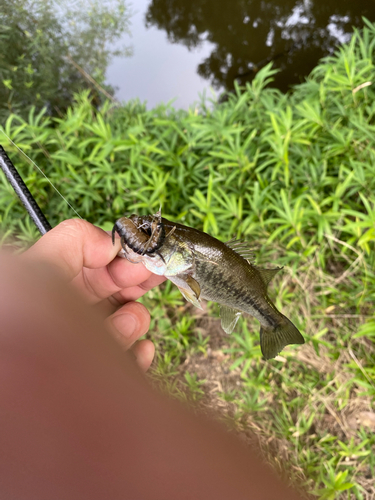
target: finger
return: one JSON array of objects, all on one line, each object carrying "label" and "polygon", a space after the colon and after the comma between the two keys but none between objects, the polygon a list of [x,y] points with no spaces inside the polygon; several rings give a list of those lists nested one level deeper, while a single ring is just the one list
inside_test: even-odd
[{"label": "finger", "polygon": [[[147,270],[143,264],[133,264],[125,259],[116,257],[111,263],[104,267],[99,269],[92,269],[84,268],[81,273],[73,279],[74,285],[84,293],[89,303],[96,303],[111,296],[125,287],[135,287],[147,281],[152,276],[151,272]],[[134,300],[140,297],[147,290],[143,290],[143,292],[128,300]],[[155,280],[155,286],[161,282],[160,277],[159,280]],[[122,304],[126,300],[118,300]]]},{"label": "finger", "polygon": [[167,279],[163,276],[160,276],[151,274],[149,278],[143,282],[138,285],[124,288],[113,295],[114,298],[120,303],[124,303],[130,301],[138,300],[142,296],[151,289],[165,281]]},{"label": "finger", "polygon": [[116,312],[123,304],[121,301],[121,303],[112,296],[109,297],[97,303],[91,304],[94,310],[98,312],[100,314],[104,321],[110,316]]},{"label": "finger", "polygon": [[[167,279],[163,276],[152,275],[145,281],[139,285],[120,290],[119,292],[113,294],[101,301],[96,307],[99,307],[104,317],[107,317],[114,313],[124,304],[131,301],[136,301],[151,289],[157,286]],[[91,302],[96,304],[98,301],[91,298]]]},{"label": "finger", "polygon": [[112,244],[111,238],[106,232],[84,220],[74,219],[64,221],[41,237],[32,247],[23,254],[22,259],[36,259],[46,261],[61,269],[68,280],[71,280],[79,274],[83,267],[96,269],[104,267],[115,258],[121,247],[119,239],[115,239],[115,245]]},{"label": "finger", "polygon": [[108,266],[108,272],[113,281],[120,289],[138,285],[144,282],[152,276],[156,276],[146,269],[146,268],[142,263],[137,264],[133,264],[123,258],[115,258]]},{"label": "finger", "polygon": [[125,349],[127,349],[133,345],[138,339],[148,331],[150,323],[150,315],[147,309],[142,304],[135,302],[129,302],[123,306],[112,315],[108,317],[106,321],[111,331]]},{"label": "finger", "polygon": [[149,368],[153,360],[155,352],[155,346],[150,340],[146,339],[145,340],[141,340],[135,343],[131,349],[134,354],[136,358],[136,362],[142,371],[147,371]]}]

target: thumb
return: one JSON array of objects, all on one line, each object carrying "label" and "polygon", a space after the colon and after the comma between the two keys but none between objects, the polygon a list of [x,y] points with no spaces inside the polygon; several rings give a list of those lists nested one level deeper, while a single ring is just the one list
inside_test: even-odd
[{"label": "thumb", "polygon": [[63,273],[67,280],[71,280],[79,274],[84,266],[92,269],[104,267],[108,264],[115,258],[121,247],[119,238],[115,240],[115,245],[112,244],[112,239],[106,232],[84,220],[78,219],[71,219],[62,222],[44,235],[31,247],[21,257],[26,260],[40,260],[47,262],[60,269]]}]

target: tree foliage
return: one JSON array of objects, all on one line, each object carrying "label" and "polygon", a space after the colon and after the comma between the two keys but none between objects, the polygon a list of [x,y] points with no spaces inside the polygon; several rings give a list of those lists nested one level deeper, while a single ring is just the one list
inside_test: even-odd
[{"label": "tree foliage", "polygon": [[81,0],[69,3],[57,0],[0,0],[0,119],[12,112],[26,117],[31,107],[35,106],[37,110],[46,106],[49,114],[63,114],[71,103],[74,93],[85,88],[93,88],[92,84],[86,79],[85,72],[93,77],[99,84],[103,83],[105,70],[112,56],[127,53],[129,49],[115,50],[109,47],[123,33],[128,31],[129,23],[129,15],[124,0],[116,0],[112,2],[96,0],[85,1]]}]

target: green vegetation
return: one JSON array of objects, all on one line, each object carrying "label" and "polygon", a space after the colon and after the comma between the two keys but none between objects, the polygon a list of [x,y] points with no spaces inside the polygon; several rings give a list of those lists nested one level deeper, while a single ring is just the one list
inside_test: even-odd
[{"label": "green vegetation", "polygon": [[[161,206],[166,217],[202,229],[224,240],[235,236],[247,238],[255,252],[258,265],[285,265],[284,270],[274,281],[270,293],[276,304],[306,336],[306,345],[286,348],[276,360],[266,362],[261,359],[257,321],[241,320],[234,334],[227,337],[220,329],[215,306],[210,304],[204,313],[187,305],[171,282],[153,291],[143,300],[153,313],[149,336],[156,342],[157,358],[151,377],[181,399],[192,399],[209,412],[216,411],[249,440],[254,432],[266,456],[277,468],[289,464],[286,474],[295,483],[301,483],[319,499],[374,499],[375,447],[375,319],[374,312],[375,290],[374,262],[375,236],[375,26],[368,24],[362,33],[355,32],[351,42],[320,63],[307,80],[287,96],[267,86],[274,75],[270,65],[260,71],[252,84],[229,95],[226,102],[212,106],[203,102],[193,111],[177,111],[167,105],[148,111],[137,101],[118,107],[106,102],[98,112],[91,104],[86,93],[81,93],[64,118],[52,119],[31,110],[27,120],[11,114],[3,129],[55,183],[81,216],[107,229],[124,213],[153,213]],[[74,215],[35,168],[5,138],[1,139],[52,224]],[[4,241],[23,248],[38,236],[4,178],[0,178],[0,221]]]},{"label": "green vegetation", "polygon": [[[109,49],[110,44],[123,33],[128,31],[129,19],[124,0],[107,1],[91,0],[80,0],[71,2],[56,0],[0,0],[0,121],[11,112],[27,117],[32,105],[39,110],[45,106],[50,114],[62,116],[68,106],[72,101],[74,93],[85,88],[90,88],[97,101],[101,95],[97,92],[98,84],[103,85],[105,71],[112,56],[126,53],[126,49],[119,51]],[[88,78],[88,74],[96,80],[96,84]]]}]

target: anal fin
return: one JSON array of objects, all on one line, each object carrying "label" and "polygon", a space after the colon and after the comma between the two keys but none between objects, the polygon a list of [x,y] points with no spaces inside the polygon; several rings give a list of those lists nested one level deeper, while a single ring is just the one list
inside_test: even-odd
[{"label": "anal fin", "polygon": [[224,305],[220,305],[220,307],[221,325],[223,329],[227,334],[231,334],[233,331],[240,316],[241,316],[241,312],[239,311]]}]

